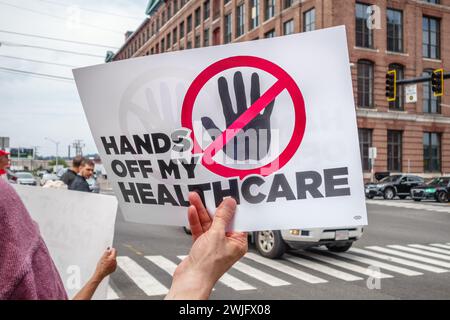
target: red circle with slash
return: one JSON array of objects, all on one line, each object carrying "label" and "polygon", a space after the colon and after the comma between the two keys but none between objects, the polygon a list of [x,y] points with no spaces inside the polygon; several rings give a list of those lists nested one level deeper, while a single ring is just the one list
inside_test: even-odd
[{"label": "red circle with slash", "polygon": [[[203,166],[212,172],[226,178],[235,177],[242,179],[250,175],[260,175],[265,177],[282,168],[294,156],[300,145],[304,135],[306,124],[306,116],[304,99],[300,90],[295,82],[289,74],[277,65],[267,60],[253,56],[234,56],[216,62],[209,66],[198,75],[189,88],[184,99],[182,108],[181,119],[182,126],[191,130],[191,137],[194,144],[193,150],[193,154],[203,153],[202,162]],[[193,109],[199,93],[207,82],[219,73],[232,68],[238,68],[240,67],[250,67],[265,71],[275,77],[277,80],[273,86],[269,89],[251,106],[240,116],[218,137],[204,150],[200,146],[194,134],[193,127]],[[295,125],[292,136],[288,144],[281,154],[273,161],[263,166],[250,169],[238,169],[228,167],[216,162],[212,159],[216,153],[222,149],[235,135],[263,110],[272,101],[286,89],[292,100],[295,112]]]}]

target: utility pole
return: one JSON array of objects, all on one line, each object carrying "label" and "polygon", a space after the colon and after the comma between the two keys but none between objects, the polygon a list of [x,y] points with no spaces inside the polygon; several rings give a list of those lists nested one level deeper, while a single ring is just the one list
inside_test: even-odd
[{"label": "utility pole", "polygon": [[82,156],[83,154],[82,148],[86,146],[85,145],[82,140],[75,140],[72,145],[72,146],[75,150],[75,155],[78,156]]},{"label": "utility pole", "polygon": [[55,167],[58,168],[58,151],[59,143],[61,142],[58,142],[50,138],[46,137],[45,139],[49,141],[54,143],[56,147],[56,156]]}]

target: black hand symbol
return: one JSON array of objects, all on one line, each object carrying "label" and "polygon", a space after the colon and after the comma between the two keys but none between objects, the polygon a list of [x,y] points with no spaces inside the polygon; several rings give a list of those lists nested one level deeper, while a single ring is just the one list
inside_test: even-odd
[{"label": "black hand symbol", "polygon": [[[223,148],[224,152],[231,158],[235,160],[259,160],[265,157],[269,151],[271,138],[270,125],[270,118],[274,107],[275,99],[265,108],[263,113],[255,117]],[[245,89],[242,73],[238,71],[234,75],[234,85],[236,100],[237,112],[234,111],[232,105],[228,87],[227,80],[223,77],[218,78],[218,88],[226,123],[227,128],[248,109],[246,98]],[[260,85],[258,73],[253,73],[251,79],[251,104],[254,104],[260,97]],[[214,140],[221,134],[220,130],[208,116],[201,119],[203,125],[213,140]]]}]

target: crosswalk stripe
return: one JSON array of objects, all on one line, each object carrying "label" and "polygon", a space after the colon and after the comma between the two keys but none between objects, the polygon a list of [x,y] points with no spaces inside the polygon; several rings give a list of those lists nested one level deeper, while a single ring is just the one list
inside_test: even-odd
[{"label": "crosswalk stripe", "polygon": [[420,249],[422,249],[438,253],[447,254],[445,255],[450,255],[450,250],[446,250],[439,248],[437,248],[430,246],[415,244],[410,244],[408,246]]},{"label": "crosswalk stripe", "polygon": [[375,260],[347,253],[335,253],[331,252],[331,253],[341,257],[360,262],[373,266],[379,267],[379,268],[387,270],[408,276],[414,276],[423,275],[423,273],[411,270],[406,268],[400,267],[385,263]]},{"label": "crosswalk stripe", "polygon": [[386,274],[381,272],[374,274],[373,270],[366,268],[340,260],[320,254],[315,253],[311,252],[304,253],[308,256],[321,261],[338,266],[339,267],[346,269],[372,277],[377,278],[392,278],[393,276]]},{"label": "crosswalk stripe", "polygon": [[312,284],[323,283],[329,282],[328,281],[307,273],[293,268],[276,261],[266,258],[250,252],[245,255],[246,258],[267,266],[289,275],[296,278],[307,282]]},{"label": "crosswalk stripe", "polygon": [[375,246],[370,246],[365,248],[377,251],[402,257],[426,263],[440,266],[446,268],[450,268],[450,263],[445,262],[421,256],[411,254],[404,252],[386,248]]},{"label": "crosswalk stripe", "polygon": [[450,245],[438,244],[430,244],[430,246],[432,246],[446,249],[450,249]]},{"label": "crosswalk stripe", "polygon": [[273,286],[277,287],[278,286],[290,285],[291,283],[288,282],[271,275],[260,270],[250,266],[242,262],[238,262],[232,267],[235,269],[247,275],[267,284]]},{"label": "crosswalk stripe", "polygon": [[145,258],[153,263],[165,271],[172,276],[173,276],[174,273],[177,266],[175,263],[166,258],[162,256],[145,256]]},{"label": "crosswalk stripe", "polygon": [[[229,287],[233,289],[238,291],[249,290],[255,290],[256,288],[249,284],[227,273],[225,273],[218,281]],[[180,259],[183,259],[187,256],[185,255],[181,255],[177,257]]]},{"label": "crosswalk stripe", "polygon": [[107,295],[106,299],[109,300],[115,300],[119,299],[119,296],[118,295],[113,288],[109,285],[108,286],[107,291]]},{"label": "crosswalk stripe", "polygon": [[414,253],[439,259],[450,261],[450,256],[448,256],[436,253],[430,252],[425,250],[417,249],[399,245],[388,245],[389,248],[391,248],[403,251]]},{"label": "crosswalk stripe", "polygon": [[413,261],[395,257],[383,254],[362,249],[356,248],[350,248],[349,252],[362,254],[368,256],[388,261],[395,263],[404,265],[412,267],[419,269],[436,273],[444,273],[448,270],[428,265]]},{"label": "crosswalk stripe", "polygon": [[150,296],[164,295],[168,293],[168,289],[132,259],[126,256],[117,257],[118,266],[129,276],[144,293]]},{"label": "crosswalk stripe", "polygon": [[345,281],[351,281],[362,280],[362,278],[336,269],[331,268],[325,265],[309,260],[299,257],[288,255],[286,255],[284,259],[286,260],[303,266],[323,273]]}]

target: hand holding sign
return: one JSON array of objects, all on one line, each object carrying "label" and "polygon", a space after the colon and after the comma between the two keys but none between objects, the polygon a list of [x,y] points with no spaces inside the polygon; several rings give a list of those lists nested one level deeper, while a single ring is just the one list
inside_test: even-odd
[{"label": "hand holding sign", "polygon": [[[224,152],[231,158],[235,160],[261,160],[266,156],[269,150],[271,138],[270,123],[270,118],[274,107],[275,99],[273,99],[265,109],[264,113],[258,115],[254,118],[238,132],[230,144],[225,145],[223,148]],[[219,93],[226,122],[227,128],[231,126],[248,108],[244,83],[242,73],[238,71],[234,75],[234,88],[236,99],[237,112],[234,112],[231,101],[227,81],[223,76],[218,79]],[[258,73],[253,73],[251,79],[251,104],[253,105],[260,97],[260,83]],[[207,117],[201,119],[203,125],[214,141],[219,135],[223,132],[217,127],[211,118]]]},{"label": "hand holding sign", "polygon": [[237,204],[235,200],[231,198],[226,198],[217,209],[213,220],[209,215],[198,194],[194,192],[189,194],[189,200],[191,204],[188,210],[188,216],[194,243],[188,256],[179,265],[174,273],[172,286],[166,299],[207,299],[209,296],[215,284],[248,250],[247,234],[239,232],[225,232],[227,226],[231,221],[235,213]]}]

